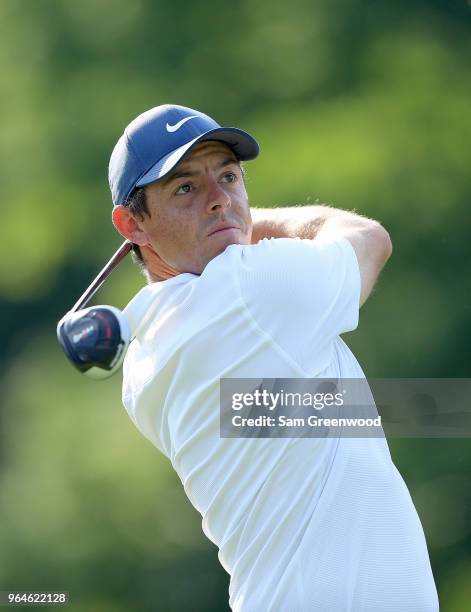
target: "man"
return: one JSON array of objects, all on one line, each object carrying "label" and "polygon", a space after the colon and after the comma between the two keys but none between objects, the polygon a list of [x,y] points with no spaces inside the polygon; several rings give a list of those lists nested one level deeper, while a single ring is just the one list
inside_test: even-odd
[{"label": "man", "polygon": [[[135,425],[173,464],[193,505],[202,515],[204,532],[219,548],[219,559],[231,577],[229,590],[231,609],[244,612],[276,611],[363,612],[433,612],[439,607],[422,528],[406,486],[394,466],[384,438],[243,439],[221,438],[219,430],[219,382],[221,378],[365,378],[357,361],[339,335],[357,328],[359,312],[392,250],[389,235],[379,223],[348,212],[321,206],[263,210],[250,209],[240,161],[256,158],[259,146],[249,134],[235,128],[221,128],[214,120],[193,109],[165,104],[142,114],[129,125],[115,147],[110,162],[110,183],[114,204],[113,221],[119,232],[133,243],[150,282],[126,308],[135,336],[124,362],[123,402]],[[273,173],[290,169],[274,168]]]}]

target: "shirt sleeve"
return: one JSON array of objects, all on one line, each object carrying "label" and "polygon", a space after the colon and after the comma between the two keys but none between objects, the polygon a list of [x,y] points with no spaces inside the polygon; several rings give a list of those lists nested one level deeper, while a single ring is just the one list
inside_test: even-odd
[{"label": "shirt sleeve", "polygon": [[296,239],[265,239],[254,245],[244,247],[238,269],[239,289],[243,300],[252,318],[261,329],[270,336],[303,367],[308,360],[312,364],[312,352],[325,353],[338,335],[356,329],[358,325],[361,282],[359,267],[354,249],[346,238],[329,238],[312,240]]}]

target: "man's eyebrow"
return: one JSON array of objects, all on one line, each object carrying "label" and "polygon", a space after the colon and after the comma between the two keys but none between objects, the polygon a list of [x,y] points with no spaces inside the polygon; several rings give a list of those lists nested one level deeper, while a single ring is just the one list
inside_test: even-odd
[{"label": "man's eyebrow", "polygon": [[233,156],[231,156],[222,161],[219,167],[222,167],[233,164],[238,164],[238,160]]},{"label": "man's eyebrow", "polygon": [[[178,170],[168,175],[161,180],[161,184],[166,185],[177,179],[190,177],[197,176],[200,172],[191,172],[183,167],[181,170]],[[218,169],[222,168],[226,166],[234,164],[238,165],[238,160],[233,156],[231,156],[226,158],[217,165]]]}]

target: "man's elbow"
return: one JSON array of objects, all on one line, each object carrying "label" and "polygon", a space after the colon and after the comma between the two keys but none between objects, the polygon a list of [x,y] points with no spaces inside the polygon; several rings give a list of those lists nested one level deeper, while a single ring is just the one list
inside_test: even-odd
[{"label": "man's elbow", "polygon": [[375,250],[377,254],[378,259],[381,260],[383,265],[386,263],[391,256],[393,250],[391,238],[388,231],[378,222],[374,222],[374,226],[371,233],[374,233],[374,238]]},{"label": "man's elbow", "polygon": [[381,271],[392,253],[392,242],[387,230],[376,221],[371,221],[367,228],[367,233],[363,242],[364,248],[362,255],[359,259],[361,279],[361,285],[360,306],[362,306],[369,296],[376,282]]}]

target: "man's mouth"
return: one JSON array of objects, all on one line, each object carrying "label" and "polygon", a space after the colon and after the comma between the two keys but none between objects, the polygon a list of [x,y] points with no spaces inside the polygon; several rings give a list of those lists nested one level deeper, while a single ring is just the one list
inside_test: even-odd
[{"label": "man's mouth", "polygon": [[239,229],[236,225],[229,223],[222,223],[224,224],[219,224],[212,228],[208,235],[209,236],[219,235],[233,229]]}]

